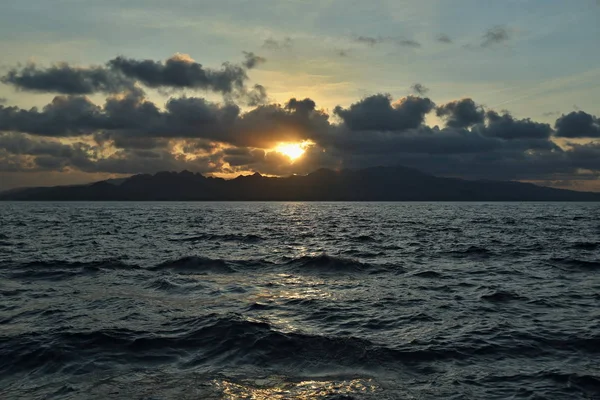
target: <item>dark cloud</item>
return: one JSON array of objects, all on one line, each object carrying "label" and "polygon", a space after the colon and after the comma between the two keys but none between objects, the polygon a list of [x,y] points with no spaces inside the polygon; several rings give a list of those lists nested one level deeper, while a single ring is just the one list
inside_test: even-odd
[{"label": "dark cloud", "polygon": [[411,96],[402,99],[393,104],[391,96],[382,94],[378,94],[366,98],[352,105],[347,110],[339,106],[335,108],[334,113],[339,116],[350,130],[360,131],[364,130],[387,131],[402,131],[420,126],[423,122],[426,114],[433,110],[434,104],[430,99]]},{"label": "dark cloud", "polygon": [[158,138],[143,136],[128,135],[123,132],[113,131],[103,131],[95,133],[92,137],[98,145],[103,146],[109,144],[113,144],[116,148],[127,149],[150,150],[169,147],[169,139]]},{"label": "dark cloud", "polygon": [[[227,141],[232,140],[234,127],[240,115],[240,108],[233,104],[218,105],[201,98],[173,98],[167,103],[165,112],[161,114],[159,118],[142,127],[140,134],[144,136],[167,137],[201,138],[218,141]],[[137,132],[123,132],[122,134],[134,134]]]},{"label": "dark cloud", "polygon": [[291,98],[284,107],[287,109],[292,110],[300,113],[304,115],[307,115],[312,112],[316,109],[316,103],[312,99],[308,98],[302,100],[298,100],[295,98]]},{"label": "dark cloud", "polygon": [[381,37],[380,37],[359,36],[355,38],[355,41],[359,43],[364,44],[371,46],[375,46],[377,44],[384,42],[385,39]]},{"label": "dark cloud", "polygon": [[77,96],[58,96],[41,111],[36,109],[24,110],[13,107],[0,107],[0,131],[14,131],[45,136],[63,137],[89,135],[100,131],[105,138],[118,136],[141,137],[205,137],[216,140],[230,131],[239,116],[240,110],[238,106],[229,103],[223,105],[212,103],[200,98],[174,98],[168,101],[163,112],[155,104],[141,97],[130,95],[108,98],[103,108],[92,104],[88,98]]},{"label": "dark cloud", "polygon": [[237,88],[242,88],[247,78],[245,67],[226,63],[219,70],[207,69],[200,64],[195,62],[185,55],[175,55],[164,62],[149,60],[138,60],[122,57],[118,57],[112,60],[108,64],[112,70],[118,71],[127,77],[136,80],[149,87],[158,88],[190,88],[208,90],[223,93],[231,93]]},{"label": "dark cloud", "polygon": [[[1,134],[0,137],[0,170],[4,171],[9,170],[25,172],[52,170],[56,171],[75,170],[90,173],[95,173],[99,172],[124,174],[141,173],[152,173],[162,170],[175,170],[192,169],[202,172],[210,172],[223,167],[222,161],[209,155],[192,159],[188,158],[169,149],[146,150],[140,149],[121,149],[107,156],[100,157],[100,148],[79,142],[64,146],[61,151],[41,152],[33,154],[33,150],[15,154],[2,149],[3,143]],[[39,149],[41,144],[35,144],[38,140],[30,140],[32,149]],[[3,161],[11,161],[5,165]]]},{"label": "dark cloud", "polygon": [[296,142],[308,139],[312,139],[327,132],[330,128],[329,117],[326,113],[315,109],[315,103],[309,99],[300,100],[292,99],[285,105],[273,104],[258,107],[242,115],[236,122],[231,134],[227,139],[228,143],[243,146],[270,148],[281,142]]},{"label": "dark cloud", "polygon": [[194,138],[245,146],[270,147],[281,141],[307,140],[315,132],[321,132],[329,128],[328,115],[315,109],[315,103],[309,99],[300,100],[292,99],[284,106],[273,104],[259,106],[243,114],[237,105],[230,103],[221,104],[208,101],[202,98],[188,97],[172,98],[166,104],[164,110],[160,110],[155,104],[141,97],[132,94],[127,96],[110,97],[103,107],[94,106],[86,97],[70,96],[58,96],[42,110],[22,110],[15,107],[0,107],[0,131],[13,131],[51,137],[92,136],[99,144],[111,141],[118,147],[126,148],[151,149],[164,145],[159,138]]},{"label": "dark cloud", "polygon": [[245,90],[245,84],[248,79],[247,70],[255,67],[259,64],[265,62],[264,58],[250,52],[244,52],[245,61],[239,64],[224,63],[220,69],[207,68],[183,54],[177,54],[165,61],[139,60],[123,57],[118,57],[111,60],[104,66],[74,67],[64,63],[45,68],[32,63],[24,67],[12,68],[0,79],[3,83],[12,85],[21,90],[78,95],[101,93],[141,92],[136,83],[152,88],[171,89],[195,89],[212,91],[218,93],[243,97]]},{"label": "dark cloud", "polygon": [[256,67],[258,65],[266,62],[266,58],[257,55],[252,52],[243,52],[244,56],[245,56],[245,60],[243,64],[247,69],[252,69]]},{"label": "dark cloud", "polygon": [[188,139],[183,140],[179,141],[181,148],[184,153],[190,153],[194,154],[199,153],[213,153],[219,149],[219,144],[209,140],[205,139]]},{"label": "dark cloud", "polygon": [[6,104],[7,100],[6,98],[0,97],[0,105]]},{"label": "dark cloud", "polygon": [[486,31],[483,36],[481,44],[481,47],[488,47],[503,43],[508,41],[511,36],[509,31],[504,27],[500,26],[496,26]]},{"label": "dark cloud", "polygon": [[265,104],[269,101],[267,92],[265,87],[261,85],[255,84],[252,90],[246,92],[245,95],[247,105],[252,106],[256,106]]},{"label": "dark cloud", "polygon": [[558,115],[560,115],[560,112],[558,111],[551,111],[549,112],[544,112],[542,115],[545,117],[550,117]]},{"label": "dark cloud", "polygon": [[423,85],[419,83],[416,83],[411,86],[411,90],[415,93],[422,96],[429,92],[429,89]]},{"label": "dark cloud", "polygon": [[41,111],[35,108],[25,110],[13,107],[0,106],[0,131],[12,131],[29,133],[47,136],[76,136],[89,134],[102,127],[105,122],[101,107],[94,105],[87,97],[77,96],[58,96]]},{"label": "dark cloud", "polygon": [[[507,140],[500,137],[485,135],[481,131],[450,128],[441,129],[422,127],[395,135],[379,131],[359,132],[339,132],[329,141],[322,141],[330,155],[342,161],[342,165],[355,168],[382,165],[405,165],[438,175],[485,179],[514,179],[545,178],[559,172],[575,174],[580,163],[574,155],[564,151],[547,139],[527,140]],[[600,160],[596,160],[596,168],[600,168]]]},{"label": "dark cloud", "polygon": [[400,39],[396,41],[396,43],[397,45],[405,47],[409,47],[416,48],[421,47],[421,44],[418,42],[414,40],[402,39]]},{"label": "dark cloud", "polygon": [[73,146],[64,144],[57,141],[41,140],[34,140],[25,134],[21,133],[8,132],[8,133],[0,133],[0,149],[4,150],[15,155],[46,155],[59,157],[64,156],[70,156],[73,152]]},{"label": "dark cloud", "polygon": [[340,57],[348,57],[350,52],[347,50],[343,49],[339,49],[335,51],[335,54]]},{"label": "dark cloud", "polygon": [[462,100],[453,101],[438,107],[436,111],[437,116],[444,119],[448,127],[459,128],[466,128],[476,124],[483,123],[485,118],[485,112],[481,106],[477,106],[471,98],[461,99]]},{"label": "dark cloud", "polygon": [[355,42],[367,45],[372,47],[379,44],[384,43],[392,43],[404,47],[411,47],[415,48],[422,47],[420,43],[414,40],[405,39],[401,38],[385,37],[377,36],[379,37],[363,36],[362,35],[354,38]]},{"label": "dark cloud", "polygon": [[252,166],[264,160],[265,155],[265,151],[260,149],[238,148],[228,148],[222,151],[222,158],[224,162],[228,163],[231,167],[248,166]]},{"label": "dark cloud", "polygon": [[448,35],[444,34],[439,34],[436,38],[437,41],[442,43],[449,44],[453,42],[451,38]]},{"label": "dark cloud", "polygon": [[84,68],[73,67],[65,63],[58,64],[47,68],[38,67],[34,62],[25,66],[10,69],[7,74],[0,78],[1,83],[12,85],[21,90],[78,95],[97,93],[116,93],[132,89],[134,85],[132,81],[102,66],[95,66]]},{"label": "dark cloud", "polygon": [[513,118],[510,114],[506,113],[500,114],[494,111],[487,111],[486,116],[489,124],[481,132],[487,136],[498,137],[506,140],[521,139],[540,139],[546,141],[551,135],[554,132],[549,124],[535,122],[527,118],[519,120]]},{"label": "dark cloud", "polygon": [[[16,167],[15,161],[19,165],[16,169],[20,171],[25,171],[32,168],[39,170],[55,170],[60,171],[69,166],[75,166],[79,167],[92,161],[89,161],[97,157],[97,149],[88,144],[79,142],[69,144],[65,144],[55,141],[33,138],[28,135],[20,133],[0,133],[0,159],[4,158],[12,160],[12,167]],[[31,156],[35,156],[32,160]]]},{"label": "dark cloud", "polygon": [[593,115],[588,114],[582,111],[576,111],[562,116],[558,118],[555,124],[556,136],[570,138],[596,138],[600,137],[600,119]]},{"label": "dark cloud", "polygon": [[[446,128],[424,126],[425,117],[435,106],[430,99],[412,96],[395,101],[388,95],[379,94],[365,98],[347,107],[337,107],[334,111],[340,122],[334,124],[312,99],[291,99],[283,104],[263,104],[244,112],[234,103],[214,103],[198,97],[173,97],[161,108],[138,93],[108,97],[104,106],[96,106],[83,96],[58,96],[47,106],[39,110],[0,106],[0,171],[74,171],[122,174],[186,169],[201,172],[226,172],[253,171],[278,175],[309,172],[321,167],[340,168],[403,164],[436,174],[469,178],[538,180],[577,177],[580,170],[600,171],[600,143],[574,144],[565,150],[551,141],[555,133],[550,125],[513,117],[506,112],[485,111],[471,99],[453,101],[436,108],[436,113],[446,120]],[[280,142],[298,142],[311,140],[304,156],[293,162],[283,154],[271,150]],[[588,114],[581,112],[561,117],[557,122],[557,132],[573,132],[573,126],[590,127],[589,123],[574,122],[572,115],[579,118]],[[590,115],[594,125],[598,120]],[[69,136],[69,141],[57,139]]]},{"label": "dark cloud", "polygon": [[158,171],[181,171],[186,169],[198,172],[214,172],[219,170],[224,166],[220,159],[209,156],[189,159],[183,154],[179,154],[166,150],[153,152],[152,157],[147,157],[151,153],[135,151],[119,151],[106,158],[95,160],[86,165],[81,169],[87,172],[104,172],[121,174],[144,173],[154,173]]},{"label": "dark cloud", "polygon": [[263,44],[262,47],[269,50],[288,50],[292,48],[293,44],[293,40],[289,37],[286,37],[281,40],[278,40],[271,38],[266,39]]}]

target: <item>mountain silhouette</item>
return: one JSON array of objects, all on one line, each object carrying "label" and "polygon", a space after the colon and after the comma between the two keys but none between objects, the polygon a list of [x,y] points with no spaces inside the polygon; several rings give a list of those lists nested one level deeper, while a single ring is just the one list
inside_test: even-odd
[{"label": "mountain silhouette", "polygon": [[294,201],[600,201],[600,193],[580,192],[537,186],[533,184],[509,181],[470,180],[438,177],[405,167],[375,167],[366,169],[333,171],[328,169],[319,169],[307,175],[294,175],[287,177],[266,177],[257,173],[228,180],[205,176],[187,171],[179,172],[159,172],[153,175],[147,174],[135,175],[123,180],[110,180],[84,185],[26,188],[0,193],[0,200],[106,201]]}]

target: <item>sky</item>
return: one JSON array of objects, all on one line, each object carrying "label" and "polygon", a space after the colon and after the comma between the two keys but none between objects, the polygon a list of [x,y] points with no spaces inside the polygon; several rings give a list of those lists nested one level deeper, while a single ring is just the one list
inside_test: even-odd
[{"label": "sky", "polygon": [[20,0],[0,3],[0,190],[26,186],[76,184],[143,173],[186,170],[225,177],[258,172],[265,175],[305,174],[320,168],[358,168],[381,165],[404,165],[437,175],[474,179],[516,180],[569,189],[600,191],[600,1],[594,0],[251,0],[172,0]]}]

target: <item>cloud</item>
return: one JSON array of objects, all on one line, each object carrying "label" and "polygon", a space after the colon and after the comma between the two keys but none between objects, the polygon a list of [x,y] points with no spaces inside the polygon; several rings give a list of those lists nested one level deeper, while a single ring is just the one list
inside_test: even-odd
[{"label": "cloud", "polygon": [[350,130],[358,130],[400,131],[418,127],[423,123],[426,114],[433,110],[434,104],[430,99],[411,96],[402,99],[395,103],[392,103],[392,99],[390,95],[378,94],[366,98],[356,103],[352,104],[349,108],[345,109],[339,106],[335,108],[334,113],[339,116]]},{"label": "cloud", "polygon": [[99,93],[141,92],[137,84],[152,88],[173,89],[190,89],[205,90],[223,94],[243,97],[248,76],[246,71],[267,60],[251,52],[244,52],[245,60],[240,64],[224,63],[220,69],[207,68],[196,62],[187,54],[177,54],[164,61],[138,60],[120,56],[109,61],[103,66],[76,67],[63,63],[44,68],[33,63],[10,69],[7,74],[0,78],[3,83],[12,85],[21,90],[74,95],[85,95]]},{"label": "cloud", "polygon": [[0,97],[0,105],[6,104],[7,103],[7,99],[2,97]]},{"label": "cloud", "polygon": [[544,112],[542,115],[545,117],[550,117],[562,114],[558,111],[551,111],[549,112]]},{"label": "cloud", "polygon": [[600,138],[600,119],[593,115],[588,114],[582,111],[576,111],[562,116],[558,118],[555,124],[556,136],[570,138]]},{"label": "cloud", "polygon": [[488,121],[488,126],[481,131],[486,135],[501,138],[506,140],[521,139],[541,139],[545,141],[550,137],[553,132],[549,124],[535,122],[527,118],[520,120],[514,119],[510,114],[506,113],[500,114],[494,111],[486,111],[486,117]]},{"label": "cloud", "polygon": [[[242,66],[224,63],[221,69],[217,70],[204,68],[201,64],[194,61],[187,55],[177,54],[164,62],[149,60],[138,60],[122,57],[118,57],[107,62],[111,69],[119,72],[129,78],[140,82],[146,86],[154,88],[188,88],[208,90],[227,94],[233,92],[235,88],[242,88],[247,78],[245,66],[248,61]],[[255,65],[256,61],[249,61]]]},{"label": "cloud", "polygon": [[302,100],[297,100],[296,98],[292,98],[286,103],[285,108],[293,111],[298,112],[304,115],[307,115],[312,112],[316,110],[316,104],[311,98],[306,98]]},{"label": "cloud", "polygon": [[245,92],[245,96],[247,100],[247,105],[252,106],[256,106],[265,104],[269,101],[267,92],[265,87],[259,84],[255,84],[252,90]]},{"label": "cloud", "polygon": [[[56,96],[51,103],[40,109],[22,109],[15,107],[0,106],[0,171],[80,171],[90,173],[148,173],[163,170],[184,170],[229,173],[255,171],[266,174],[283,175],[294,173],[306,173],[321,167],[354,168],[381,165],[406,165],[436,174],[469,178],[547,180],[578,178],[581,170],[600,171],[600,143],[572,144],[565,150],[552,141],[555,136],[578,137],[587,129],[598,122],[597,118],[581,112],[563,116],[557,120],[555,132],[550,125],[492,110],[485,110],[471,99],[451,101],[436,108],[432,100],[414,95],[395,100],[390,95],[376,94],[362,99],[346,107],[336,106],[333,120],[310,98],[293,98],[282,104],[261,104],[244,111],[237,104],[212,102],[198,97],[173,97],[162,108],[137,92],[109,97],[103,105],[95,105],[86,96]],[[313,142],[304,155],[293,163],[286,156],[270,150],[281,142],[298,142],[306,140]],[[443,128],[425,126],[425,115],[434,110],[446,123]]]},{"label": "cloud", "polygon": [[462,100],[453,101],[438,107],[436,110],[436,115],[444,119],[448,127],[459,128],[466,128],[476,124],[483,123],[485,118],[485,112],[481,106],[477,106],[471,98],[461,99]]},{"label": "cloud", "polygon": [[10,160],[11,169],[21,171],[25,171],[29,169],[40,170],[51,170],[60,171],[70,165],[80,167],[89,163],[91,158],[96,157],[95,149],[90,145],[85,143],[79,142],[68,144],[64,144],[57,141],[35,138],[35,139],[26,134],[18,133],[0,133],[0,165],[4,161]]},{"label": "cloud", "polygon": [[439,34],[436,38],[437,41],[441,43],[447,44],[451,44],[453,41],[448,35],[444,34]]},{"label": "cloud", "polygon": [[132,89],[134,85],[132,81],[102,66],[94,66],[85,68],[73,67],[66,63],[62,63],[46,68],[39,67],[34,63],[30,63],[25,66],[10,69],[7,74],[0,78],[1,83],[12,85],[18,89],[39,92],[79,95],[98,93],[116,93]]},{"label": "cloud", "polygon": [[29,133],[47,136],[77,136],[89,134],[100,128],[103,128],[105,123],[101,108],[95,105],[88,99],[82,96],[56,96],[51,103],[45,106],[41,112],[35,108],[25,110],[13,107],[0,106],[0,131],[12,131]]},{"label": "cloud", "polygon": [[245,60],[243,64],[245,68],[249,69],[253,69],[254,68],[258,65],[266,62],[266,58],[257,55],[252,52],[246,52],[244,51],[243,53],[245,57]]},{"label": "cloud", "polygon": [[484,33],[481,44],[481,47],[489,47],[507,42],[511,37],[510,33],[505,27],[499,26],[491,28]]},{"label": "cloud", "polygon": [[396,41],[396,43],[397,45],[407,47],[411,47],[416,48],[421,47],[421,44],[414,40],[400,39]]},{"label": "cloud", "polygon": [[135,94],[125,96],[109,97],[103,107],[94,105],[88,98],[80,96],[58,96],[48,105],[41,110],[33,109],[29,110],[0,106],[0,131],[26,133],[40,136],[61,138],[91,136],[100,142],[113,141],[116,147],[145,149],[157,147],[159,138],[178,139],[190,138],[207,140],[235,145],[269,148],[281,141],[295,141],[309,139],[313,134],[328,129],[328,114],[315,109],[315,103],[309,99],[300,100],[292,99],[285,105],[274,104],[260,105],[245,113],[234,103],[217,103],[196,97],[186,97],[170,98],[162,111],[155,103]]},{"label": "cloud", "polygon": [[262,47],[269,50],[290,50],[293,46],[293,41],[290,37],[286,37],[281,40],[278,40],[271,38],[266,39],[263,43]]},{"label": "cloud", "polygon": [[429,89],[423,85],[419,83],[416,83],[411,86],[411,90],[415,93],[422,96],[429,92]]},{"label": "cloud", "polygon": [[391,43],[403,47],[408,47],[417,48],[422,46],[418,41],[401,38],[385,37],[377,36],[379,37],[365,36],[360,36],[354,37],[354,41],[358,43],[373,47],[376,45],[384,43]]},{"label": "cloud", "polygon": [[229,135],[225,138],[228,143],[240,146],[271,148],[280,142],[296,142],[314,138],[330,130],[329,116],[324,112],[316,109],[315,104],[311,99],[297,100],[292,98],[285,105],[275,104],[263,105],[247,112],[239,117]]},{"label": "cloud", "polygon": [[42,140],[34,140],[25,134],[12,132],[8,132],[6,133],[0,134],[0,149],[4,150],[15,155],[47,155],[59,157],[62,156],[70,156],[73,152],[74,149],[72,145],[68,145],[55,141],[40,139]]},{"label": "cloud", "polygon": [[357,43],[365,44],[369,46],[374,46],[377,44],[384,42],[385,39],[381,37],[357,36],[359,37],[354,38]]}]

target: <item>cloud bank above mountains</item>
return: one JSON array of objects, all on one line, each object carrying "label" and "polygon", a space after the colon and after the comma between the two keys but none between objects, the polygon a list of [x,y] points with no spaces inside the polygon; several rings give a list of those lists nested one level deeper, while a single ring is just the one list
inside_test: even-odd
[{"label": "cloud bank above mountains", "polygon": [[[291,98],[283,103],[269,103],[267,85],[251,84],[247,72],[267,61],[264,57],[246,51],[239,63],[224,63],[218,68],[207,68],[186,55],[177,54],[164,61],[116,57],[102,65],[76,66],[64,63],[48,66],[32,63],[8,68],[0,80],[20,91],[54,94],[54,99],[42,108],[25,109],[0,102],[0,173],[41,172],[127,174],[186,169],[202,173],[225,174],[257,172],[274,175],[303,174],[319,168],[355,168],[379,165],[405,165],[439,175],[469,178],[535,180],[596,179],[600,166],[600,145],[592,139],[600,137],[600,118],[580,110],[560,115],[554,124],[540,123],[529,118],[519,119],[507,112],[490,109],[467,97],[439,104],[427,96],[428,88],[416,83],[411,89],[418,95],[395,98],[385,93],[367,95],[346,106],[340,105],[329,111],[319,108],[316,99]],[[273,149],[286,142],[307,143],[305,155],[293,161]],[[165,104],[156,104],[146,93],[149,88],[163,90],[171,96]],[[508,33],[497,29],[485,37],[489,44],[506,41]],[[181,90],[193,90],[221,96],[220,100],[184,95]],[[431,126],[426,123],[430,117],[438,117],[442,126]],[[96,104],[90,97],[107,95],[103,104]]]}]

